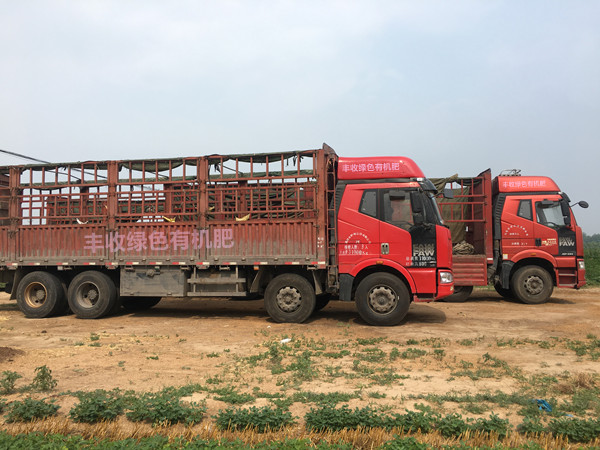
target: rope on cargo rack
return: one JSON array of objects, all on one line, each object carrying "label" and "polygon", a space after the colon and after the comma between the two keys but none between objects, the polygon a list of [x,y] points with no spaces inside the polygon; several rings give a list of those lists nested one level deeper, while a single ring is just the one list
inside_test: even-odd
[{"label": "rope on cargo rack", "polygon": [[453,247],[453,252],[451,253],[458,255],[470,255],[475,253],[475,251],[474,246],[470,244],[463,240],[459,243],[455,244]]},{"label": "rope on cargo rack", "polygon": [[6,150],[0,149],[0,152],[10,155],[37,162],[46,164],[50,164],[50,162],[31,157],[21,154],[14,152],[13,152]]}]

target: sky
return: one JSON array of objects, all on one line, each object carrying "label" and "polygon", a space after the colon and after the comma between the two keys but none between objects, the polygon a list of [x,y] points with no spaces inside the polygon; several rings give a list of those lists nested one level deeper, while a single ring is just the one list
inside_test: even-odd
[{"label": "sky", "polygon": [[[105,159],[165,158],[220,153],[257,153],[319,148],[324,141],[342,156],[406,156],[415,160],[428,177],[473,176],[490,167],[494,176],[506,169],[520,169],[524,175],[551,176],[573,201],[588,200],[590,209],[574,208],[577,220],[587,234],[600,233],[600,203],[592,197],[600,172],[600,1],[523,0],[519,1],[345,0],[341,1],[183,0],[60,0],[0,0],[0,149],[54,162]],[[27,163],[17,158],[0,154],[0,165]]]}]

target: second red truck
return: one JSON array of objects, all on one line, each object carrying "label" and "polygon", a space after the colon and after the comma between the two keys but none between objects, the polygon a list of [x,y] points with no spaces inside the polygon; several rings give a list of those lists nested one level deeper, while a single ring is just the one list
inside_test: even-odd
[{"label": "second red truck", "polygon": [[[582,233],[569,204],[572,200],[547,176],[520,176],[520,171],[512,171],[508,174],[492,178],[490,169],[474,177],[457,177],[432,179],[440,191],[445,188],[447,194],[438,198],[444,221],[451,229],[454,247],[453,266],[455,281],[455,294],[447,299],[451,301],[465,300],[471,293],[474,286],[493,285],[502,296],[516,299],[529,304],[545,303],[550,297],[554,287],[569,288],[579,288],[585,285],[585,269]],[[578,205],[587,209],[588,204],[581,200]]]}]

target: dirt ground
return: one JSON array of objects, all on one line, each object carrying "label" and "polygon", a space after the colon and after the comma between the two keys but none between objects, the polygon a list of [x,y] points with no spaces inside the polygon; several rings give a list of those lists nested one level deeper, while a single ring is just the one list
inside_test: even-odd
[{"label": "dirt ground", "polygon": [[[240,301],[165,299],[148,311],[118,315],[98,320],[80,320],[71,315],[44,319],[26,319],[5,293],[0,298],[0,372],[13,371],[23,375],[16,383],[17,389],[32,382],[36,367],[46,365],[58,383],[52,394],[62,406],[60,413],[66,415],[75,398],[58,395],[70,391],[120,388],[144,392],[193,383],[204,383],[216,377],[242,391],[283,392],[297,390],[312,392],[376,392],[351,401],[350,406],[370,404],[379,398],[393,410],[401,411],[413,404],[406,398],[420,394],[469,393],[502,391],[509,393],[517,389],[516,378],[502,375],[484,377],[462,376],[456,372],[461,367],[482,368],[482,355],[488,354],[521,371],[527,377],[539,375],[599,374],[600,365],[595,359],[579,355],[556,342],[584,341],[600,334],[600,288],[557,290],[546,305],[527,305],[502,299],[492,290],[477,290],[467,302],[413,304],[404,322],[396,327],[375,327],[364,324],[352,303],[332,302],[304,324],[277,324],[269,318],[261,301]],[[351,371],[356,354],[337,360],[316,362],[318,375],[300,384],[287,383],[262,366],[251,368],[241,362],[244,358],[266,351],[266,342],[278,342],[285,338],[324,341],[329,349],[347,348],[352,352],[361,351],[358,342],[380,342],[377,346],[387,352],[397,347],[401,352],[411,346],[425,349],[428,356],[416,359],[398,359],[389,365],[394,373],[405,376],[390,383],[369,383],[360,378],[327,376],[334,369],[341,373]],[[202,393],[211,415],[228,405]],[[308,405],[293,405],[292,411],[301,418]],[[4,397],[8,401],[24,397],[22,392]],[[268,404],[266,398],[257,398],[255,405]]]}]

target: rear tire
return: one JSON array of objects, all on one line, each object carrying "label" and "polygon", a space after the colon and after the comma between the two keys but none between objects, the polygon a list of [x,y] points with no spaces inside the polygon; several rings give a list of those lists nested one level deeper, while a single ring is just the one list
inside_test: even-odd
[{"label": "rear tire", "polygon": [[100,318],[114,311],[115,305],[118,299],[117,290],[113,282],[108,275],[97,271],[87,271],[77,275],[70,284],[68,291],[68,300],[70,308],[77,317],[83,319],[95,319]]},{"label": "rear tire", "polygon": [[316,298],[314,288],[305,278],[300,275],[294,274],[283,274],[273,278],[266,288],[264,297],[265,307],[270,317],[276,322],[301,323],[308,319],[315,309]]},{"label": "rear tire", "polygon": [[405,318],[410,306],[410,293],[404,282],[394,275],[386,273],[375,273],[369,275],[362,280],[357,289],[355,297],[357,309],[362,319],[371,325],[382,326],[391,326],[399,324]]},{"label": "rear tire", "polygon": [[451,295],[442,299],[442,301],[454,303],[461,303],[467,300],[470,295],[472,294],[473,290],[473,286],[454,286],[454,293]]},{"label": "rear tire", "polygon": [[151,308],[156,305],[161,301],[162,297],[121,297],[121,304],[124,309],[129,312],[134,312],[146,310]]},{"label": "rear tire", "polygon": [[62,283],[58,277],[48,272],[39,271],[35,271],[24,276],[17,289],[17,303],[19,308],[27,318],[44,318],[53,316],[62,313],[67,307],[64,288]]},{"label": "rear tire", "polygon": [[512,291],[516,298],[527,304],[541,304],[547,302],[553,291],[553,283],[552,278],[548,272],[542,268],[537,266],[524,266],[517,270],[512,278],[511,283]]}]

